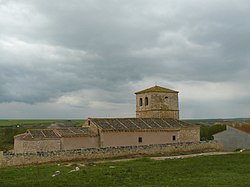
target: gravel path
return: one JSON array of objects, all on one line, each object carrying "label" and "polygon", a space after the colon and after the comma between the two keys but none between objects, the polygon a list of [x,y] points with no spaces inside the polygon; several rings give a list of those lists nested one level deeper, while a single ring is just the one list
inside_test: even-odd
[{"label": "gravel path", "polygon": [[[149,157],[150,159],[154,160],[158,160],[175,159],[179,159],[195,157],[202,156],[219,155],[234,154],[238,152],[210,152],[208,153],[204,153],[190,154],[186,155],[170,156],[154,157]],[[129,158],[127,159],[108,160],[96,161],[93,163],[101,163],[114,162],[129,161],[138,159],[140,158]]]},{"label": "gravel path", "polygon": [[172,156],[156,157],[150,157],[151,159],[155,160],[159,160],[174,159],[179,159],[188,158],[200,156],[204,156],[217,155],[233,154],[237,153],[235,152],[210,152],[208,153],[202,153],[194,154],[184,155]]}]

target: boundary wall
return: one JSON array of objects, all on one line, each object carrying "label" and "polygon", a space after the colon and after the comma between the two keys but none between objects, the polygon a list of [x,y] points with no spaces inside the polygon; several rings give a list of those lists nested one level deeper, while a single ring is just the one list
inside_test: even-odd
[{"label": "boundary wall", "polygon": [[196,153],[211,152],[223,151],[223,145],[216,141],[212,141],[206,142],[203,141],[199,142],[162,144],[161,144],[134,146],[110,147],[100,148],[89,148],[73,150],[63,151],[42,152],[25,154],[20,154],[6,153],[0,152],[0,168],[14,166],[22,166],[26,165],[47,163],[54,162],[80,161],[90,161],[106,159],[123,158],[137,157],[148,156],[162,156],[175,155]]}]

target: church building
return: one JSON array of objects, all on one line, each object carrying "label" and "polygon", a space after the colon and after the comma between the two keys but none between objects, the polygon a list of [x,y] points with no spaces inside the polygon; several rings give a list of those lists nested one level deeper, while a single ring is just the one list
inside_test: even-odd
[{"label": "church building", "polygon": [[156,144],[163,144],[187,142],[196,142],[200,140],[200,130],[198,126],[192,125],[180,120],[179,119],[179,113],[178,92],[170,89],[156,86],[134,93],[136,94],[136,118],[88,118],[85,123],[81,128],[42,129],[37,129],[27,130],[26,133],[15,136],[14,151],[16,153],[30,153],[51,151],[68,150],[89,148],[108,147],[130,146],[134,146]]}]

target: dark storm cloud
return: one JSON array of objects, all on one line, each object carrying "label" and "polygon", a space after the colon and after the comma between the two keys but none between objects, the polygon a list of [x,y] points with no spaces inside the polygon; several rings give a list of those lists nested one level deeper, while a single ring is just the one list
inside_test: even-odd
[{"label": "dark storm cloud", "polygon": [[[56,102],[68,98],[70,102],[74,102],[89,106],[95,102],[99,102],[98,107],[103,102],[114,104],[134,103],[132,94],[143,81],[150,87],[155,81],[162,80],[163,84],[178,83],[181,88],[185,81],[210,83],[218,83],[225,84],[230,83],[243,85],[241,92],[248,90],[247,81],[250,65],[250,27],[248,21],[250,14],[250,3],[245,0],[234,0],[229,2],[224,0],[200,1],[196,0],[186,1],[150,1],[139,0],[131,1],[101,0],[46,1],[38,0],[16,1],[0,1],[0,63],[0,102],[16,102],[33,103]],[[80,103],[81,93],[84,98]]]}]

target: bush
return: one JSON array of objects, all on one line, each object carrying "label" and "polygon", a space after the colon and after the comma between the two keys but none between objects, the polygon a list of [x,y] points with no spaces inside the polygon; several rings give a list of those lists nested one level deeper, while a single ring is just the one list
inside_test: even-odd
[{"label": "bush", "polygon": [[14,143],[14,136],[18,134],[22,133],[26,131],[26,129],[24,128],[8,127],[10,128],[0,128],[0,150],[5,151],[6,151],[12,148]]},{"label": "bush", "polygon": [[213,135],[219,132],[226,130],[226,125],[222,125],[218,124],[216,125],[201,125],[200,128],[200,140],[202,141],[213,140]]}]

